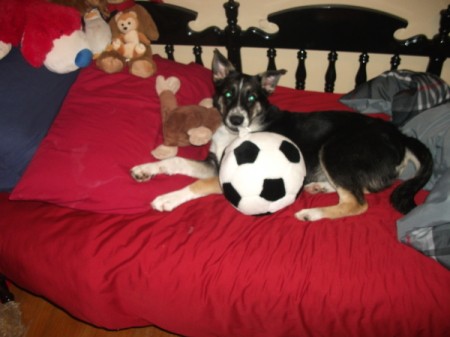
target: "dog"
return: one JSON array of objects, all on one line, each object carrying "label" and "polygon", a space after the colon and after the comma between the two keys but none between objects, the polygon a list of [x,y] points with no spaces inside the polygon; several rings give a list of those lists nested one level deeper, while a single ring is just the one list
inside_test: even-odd
[{"label": "dog", "polygon": [[294,216],[301,221],[313,221],[325,218],[333,219],[362,214],[369,208],[364,194],[381,191],[394,183],[410,160],[416,167],[415,176],[399,184],[391,194],[390,201],[394,208],[405,214],[415,207],[414,196],[426,183],[432,174],[433,164],[431,153],[425,145],[415,138],[409,137],[400,132],[398,128],[389,122],[354,112],[338,111],[328,111],[305,113],[283,111],[269,102],[268,97],[275,89],[280,77],[287,71],[283,70],[268,71],[254,76],[239,73],[233,66],[217,49],[213,58],[212,69],[215,88],[214,105],[221,113],[223,122],[213,136],[209,154],[205,162],[175,157],[153,163],[149,163],[136,166],[131,169],[131,175],[138,182],[146,181],[159,174],[183,174],[199,179],[190,185],[179,190],[159,196],[152,203],[153,208],[160,211],[170,211],[188,201],[211,194],[222,193],[218,177],[219,164],[224,150],[238,135],[241,128],[251,132],[266,131],[278,133],[291,139],[302,151],[306,165],[307,173],[305,180],[304,190],[310,193],[337,192],[339,199],[337,205],[299,210]]}]

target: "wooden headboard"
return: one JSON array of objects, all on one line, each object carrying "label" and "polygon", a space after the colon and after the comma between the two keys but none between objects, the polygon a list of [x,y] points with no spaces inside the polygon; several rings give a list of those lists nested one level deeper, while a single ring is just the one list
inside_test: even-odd
[{"label": "wooden headboard", "polygon": [[439,30],[431,40],[424,35],[417,35],[405,40],[397,40],[393,35],[398,29],[407,27],[408,23],[405,19],[380,11],[360,7],[336,5],[303,6],[272,13],[268,16],[268,21],[277,25],[279,30],[271,35],[256,27],[251,27],[243,31],[239,25],[239,3],[233,0],[229,0],[223,5],[228,24],[224,29],[214,26],[197,33],[190,29],[188,23],[197,19],[197,13],[174,5],[144,2],[139,2],[153,14],[162,36],[157,43],[166,45],[165,50],[169,58],[174,59],[174,45],[192,45],[195,62],[202,64],[202,46],[214,46],[225,47],[228,53],[228,57],[238,70],[242,70],[242,47],[267,48],[267,69],[276,69],[277,49],[286,49],[297,50],[297,63],[295,87],[299,89],[305,89],[307,74],[305,63],[308,57],[308,50],[328,51],[328,63],[326,67],[324,91],[333,93],[336,80],[336,63],[340,52],[360,52],[358,70],[354,76],[356,85],[367,80],[366,68],[372,54],[386,54],[391,55],[390,65],[386,65],[386,69],[397,69],[401,64],[403,55],[425,56],[429,59],[426,71],[440,75],[444,62],[450,55],[450,7],[441,11]]},{"label": "wooden headboard", "polygon": [[[266,34],[255,27],[244,32],[243,45],[262,47],[268,46],[269,69],[275,69],[276,48],[298,49],[298,56],[299,62],[296,87],[304,90],[306,75],[305,61],[307,57],[307,50],[318,50],[329,51],[328,58],[329,62],[325,78],[325,91],[333,92],[336,76],[335,63],[338,57],[338,52],[361,52],[359,59],[360,65],[354,81],[356,85],[367,81],[366,66],[370,59],[369,54],[374,53],[391,54],[391,69],[397,69],[402,61],[400,55],[412,55],[429,56],[429,61],[427,71],[437,74],[441,73],[443,63],[450,54],[450,45],[448,37],[450,18],[450,6],[446,11],[442,11],[441,30],[433,40],[429,40],[423,35],[414,36],[406,40],[397,40],[393,35],[399,28],[405,28],[408,24],[406,20],[383,12],[358,7],[342,6],[315,6],[299,7],[270,14],[268,19],[279,26],[279,32],[272,35]],[[296,32],[290,35],[285,32]]]}]

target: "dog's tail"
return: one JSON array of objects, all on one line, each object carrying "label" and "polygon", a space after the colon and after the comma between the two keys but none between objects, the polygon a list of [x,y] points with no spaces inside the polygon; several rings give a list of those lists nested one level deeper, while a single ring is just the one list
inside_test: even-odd
[{"label": "dog's tail", "polygon": [[415,195],[428,181],[432,175],[433,167],[433,161],[432,156],[429,150],[422,142],[415,138],[407,136],[405,136],[406,147],[417,159],[419,163],[419,166],[414,177],[401,183],[400,185],[396,187],[390,197],[390,200],[395,209],[404,214],[405,214],[412,210],[416,205],[414,199]]}]

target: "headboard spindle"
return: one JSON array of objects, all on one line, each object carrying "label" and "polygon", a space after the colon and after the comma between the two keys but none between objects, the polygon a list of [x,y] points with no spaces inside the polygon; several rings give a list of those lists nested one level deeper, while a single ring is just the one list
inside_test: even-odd
[{"label": "headboard spindle", "polygon": [[225,8],[227,20],[227,26],[224,31],[225,33],[225,43],[228,53],[228,59],[234,66],[238,72],[242,70],[241,58],[240,53],[241,43],[240,39],[241,33],[241,29],[237,22],[239,3],[232,0],[230,0],[222,6]]},{"label": "headboard spindle", "polygon": [[267,70],[275,70],[277,69],[276,65],[275,60],[277,53],[275,48],[269,48],[267,51],[268,63]]},{"label": "headboard spindle", "polygon": [[296,76],[296,89],[303,90],[305,89],[305,84],[307,75],[306,68],[306,64],[305,62],[307,57],[307,53],[305,49],[301,49],[297,54],[298,62],[298,66],[297,68],[295,78]]},{"label": "headboard spindle", "polygon": [[390,62],[391,66],[391,70],[397,70],[401,62],[401,56],[400,58],[399,54],[394,54],[396,55],[393,55]]},{"label": "headboard spindle", "polygon": [[331,92],[331,94],[334,90],[334,87],[337,75],[336,72],[336,62],[338,58],[338,55],[336,51],[331,51],[328,55],[329,64],[325,75],[325,92]]},{"label": "headboard spindle", "polygon": [[198,65],[203,65],[202,57],[201,56],[203,52],[202,49],[202,47],[198,45],[196,45],[193,47],[193,51],[195,58],[195,63],[200,64]]},{"label": "headboard spindle", "polygon": [[439,30],[439,34],[435,35],[431,42],[434,50],[431,56],[428,64],[427,71],[428,72],[438,75],[441,73],[444,61],[446,60],[447,56],[450,52],[450,40],[449,36],[450,30],[450,4],[447,9],[441,11],[440,25]]},{"label": "headboard spindle", "polygon": [[359,86],[358,85],[367,81],[367,64],[369,61],[369,57],[368,53],[365,53],[365,52],[360,55],[359,60],[360,65],[355,78],[355,86]]},{"label": "headboard spindle", "polygon": [[173,61],[174,59],[174,46],[171,44],[167,44],[165,47],[165,51],[168,59]]}]

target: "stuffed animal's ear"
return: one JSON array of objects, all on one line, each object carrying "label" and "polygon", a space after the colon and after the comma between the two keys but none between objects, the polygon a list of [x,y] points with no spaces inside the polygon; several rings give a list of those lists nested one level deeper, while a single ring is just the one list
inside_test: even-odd
[{"label": "stuffed animal's ear", "polygon": [[120,16],[124,13],[120,11],[121,12],[117,12],[114,17],[114,21],[117,23],[118,23]]},{"label": "stuffed animal's ear", "polygon": [[271,94],[275,89],[279,81],[280,77],[286,73],[287,71],[283,69],[279,70],[270,70],[266,72],[262,73],[258,75],[261,79],[261,86],[267,93]]},{"label": "stuffed animal's ear", "polygon": [[213,78],[214,82],[224,79],[231,72],[236,70],[229,60],[216,49],[215,48],[212,64]]},{"label": "stuffed animal's ear", "polygon": [[158,40],[159,36],[159,32],[155,22],[154,21],[150,14],[143,6],[137,4],[133,6],[133,11],[137,13],[137,17],[139,22],[140,31],[141,31],[146,35],[149,40],[154,41]]}]

